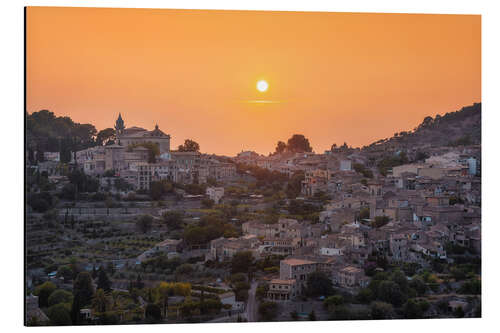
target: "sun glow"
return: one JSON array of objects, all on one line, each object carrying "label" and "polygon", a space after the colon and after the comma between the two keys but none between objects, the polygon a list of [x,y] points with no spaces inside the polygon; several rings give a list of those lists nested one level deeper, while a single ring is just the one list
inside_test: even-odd
[{"label": "sun glow", "polygon": [[268,86],[269,86],[267,82],[265,80],[261,80],[257,82],[257,90],[261,91],[259,92],[264,92],[268,90]]}]

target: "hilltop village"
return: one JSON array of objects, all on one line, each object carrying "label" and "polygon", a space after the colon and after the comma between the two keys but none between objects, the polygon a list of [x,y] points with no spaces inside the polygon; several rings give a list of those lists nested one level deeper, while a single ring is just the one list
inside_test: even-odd
[{"label": "hilltop village", "polygon": [[[174,151],[170,146],[170,137],[157,126],[152,130],[126,126],[120,113],[113,129],[94,133],[91,127],[86,139],[77,136],[67,141],[40,139],[64,121],[45,111],[28,115],[26,209],[27,322],[31,325],[51,324],[216,322],[481,317],[481,184],[480,103],[458,111],[426,119],[412,131],[403,132],[361,148],[353,148],[344,143],[322,153],[315,153],[304,135],[295,134],[286,142],[278,142],[275,152],[266,156],[244,150],[234,157],[200,154],[200,144],[188,139]],[[81,123],[67,127],[81,129]]]}]

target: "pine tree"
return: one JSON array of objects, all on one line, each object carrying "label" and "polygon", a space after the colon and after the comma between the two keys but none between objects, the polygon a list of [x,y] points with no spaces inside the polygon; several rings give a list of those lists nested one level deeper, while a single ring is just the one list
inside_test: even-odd
[{"label": "pine tree", "polygon": [[73,299],[72,305],[71,308],[71,318],[73,325],[78,325],[80,322],[80,311],[82,307],[80,300],[80,296],[77,294],[76,294]]},{"label": "pine tree", "polygon": [[111,291],[112,290],[111,286],[111,282],[108,277],[104,269],[101,267],[98,272],[97,287],[97,289],[103,289],[106,293]]}]

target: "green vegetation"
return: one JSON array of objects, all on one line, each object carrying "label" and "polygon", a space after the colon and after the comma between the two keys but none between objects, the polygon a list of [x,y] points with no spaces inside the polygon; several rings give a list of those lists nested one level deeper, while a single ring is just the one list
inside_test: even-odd
[{"label": "green vegetation", "polygon": [[258,310],[259,315],[261,319],[262,320],[267,321],[271,321],[276,318],[278,311],[278,304],[275,302],[270,301],[266,301],[261,303],[260,304]]},{"label": "green vegetation", "polygon": [[394,314],[394,311],[392,305],[384,302],[373,302],[370,307],[371,309],[371,317],[376,320],[379,319],[389,319],[393,318]]},{"label": "green vegetation", "polygon": [[369,178],[373,178],[373,173],[370,169],[366,169],[364,165],[359,163],[354,163],[353,165],[353,169],[358,173],[363,175],[364,177]]},{"label": "green vegetation", "polygon": [[465,146],[470,145],[472,144],[472,140],[470,136],[469,135],[465,135],[454,141],[450,141],[448,144],[448,146],[456,147],[459,146]]},{"label": "green vegetation", "polygon": [[162,216],[163,223],[171,230],[176,230],[181,229],[183,225],[183,221],[184,213],[181,211],[167,211],[169,212],[165,212]]},{"label": "green vegetation", "polygon": [[399,154],[383,158],[383,159],[378,162],[377,166],[380,173],[384,176],[386,176],[388,172],[388,170],[396,166],[407,164],[409,161],[405,152],[400,152]]},{"label": "green vegetation", "polygon": [[390,220],[391,219],[387,216],[376,216],[372,222],[372,226],[375,228],[379,228],[387,224]]},{"label": "green vegetation", "polygon": [[[81,150],[97,145],[96,139],[97,131],[93,125],[89,124],[81,124],[73,122],[71,118],[67,117],[56,117],[53,112],[46,110],[42,110],[31,114],[26,113],[26,132],[28,156],[28,160],[32,163],[39,161],[43,161],[43,152],[60,152],[60,156],[61,162],[66,163],[71,160],[71,152]],[[35,150],[37,153],[35,162]]]},{"label": "green vegetation", "polygon": [[49,305],[48,300],[51,295],[57,288],[55,284],[51,282],[47,281],[41,285],[36,288],[34,294],[38,297],[39,307],[46,307]]},{"label": "green vegetation", "polygon": [[312,273],[308,275],[306,294],[309,296],[328,296],[333,294],[334,290],[332,282],[328,276],[322,272],[318,271]]},{"label": "green vegetation", "polygon": [[370,215],[370,208],[366,207],[362,207],[360,211],[358,217],[359,215],[359,219],[363,220],[364,219],[369,219]]},{"label": "green vegetation", "polygon": [[186,139],[183,145],[179,145],[178,147],[178,151],[181,152],[199,152],[200,148],[200,145],[196,142],[190,139]]},{"label": "green vegetation", "polygon": [[231,271],[233,274],[238,273],[249,273],[252,267],[254,259],[252,253],[249,251],[240,251],[242,252],[237,252],[233,257],[231,261]]},{"label": "green vegetation", "polygon": [[187,244],[192,246],[197,245],[203,245],[214,239],[224,236],[225,237],[233,237],[239,235],[233,225],[229,223],[225,223],[223,218],[218,215],[204,215],[200,220],[198,224],[192,224],[188,226],[184,229],[183,237]]},{"label": "green vegetation", "polygon": [[280,154],[286,152],[295,153],[312,152],[312,148],[308,139],[304,135],[300,134],[295,134],[287,141],[286,145],[283,141],[278,141],[275,151],[275,154]]},{"label": "green vegetation", "polygon": [[157,143],[149,142],[140,142],[142,143],[129,144],[127,147],[127,151],[131,151],[135,148],[140,147],[146,148],[148,151],[148,163],[156,163],[156,158],[160,155],[160,151],[159,146]]},{"label": "green vegetation", "polygon": [[169,182],[165,180],[160,180],[162,181],[152,181],[150,184],[150,193],[149,193],[152,200],[159,200],[163,198],[163,196],[169,193],[173,193],[174,188],[172,184],[172,183]]},{"label": "green vegetation", "polygon": [[73,303],[72,302],[73,296],[71,292],[64,290],[60,289],[56,289],[53,293],[52,292],[48,299],[48,307],[62,303],[69,304]]},{"label": "green vegetation", "polygon": [[60,303],[50,307],[47,312],[47,316],[48,316],[52,325],[56,325],[60,326],[67,325],[71,325],[72,323],[71,317],[70,314],[70,308],[68,304]]},{"label": "green vegetation", "polygon": [[151,228],[153,223],[153,219],[152,216],[148,215],[142,215],[136,222],[136,226],[139,231],[143,233],[147,233]]}]

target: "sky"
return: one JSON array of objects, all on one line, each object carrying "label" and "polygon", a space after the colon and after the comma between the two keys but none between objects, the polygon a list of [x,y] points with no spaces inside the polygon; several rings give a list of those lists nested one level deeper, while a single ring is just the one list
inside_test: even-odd
[{"label": "sky", "polygon": [[[155,124],[171,136],[172,150],[189,138],[199,142],[202,152],[233,156],[244,149],[264,154],[274,151],[277,141],[286,141],[294,134],[303,134],[308,138],[315,152],[321,153],[335,143],[358,147],[415,127],[426,117],[453,111],[481,100],[481,16],[473,15],[374,14],[360,13],[229,11],[142,9],[28,7],[26,14],[26,105],[29,114],[46,108],[59,116],[69,116],[76,122],[94,124],[98,130],[113,126],[120,111],[127,127],[138,126],[153,130]],[[257,91],[256,83],[264,79],[270,87],[264,92]]]}]

